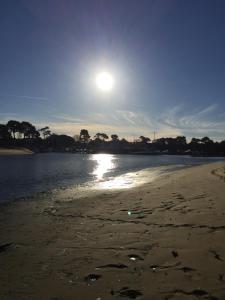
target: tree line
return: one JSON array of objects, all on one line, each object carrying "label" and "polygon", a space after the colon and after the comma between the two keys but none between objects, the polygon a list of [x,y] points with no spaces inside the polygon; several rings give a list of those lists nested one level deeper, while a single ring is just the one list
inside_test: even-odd
[{"label": "tree line", "polygon": [[152,140],[148,137],[142,135],[137,139],[131,142],[130,142],[123,138],[121,140],[117,134],[112,134],[109,136],[105,133],[98,132],[92,138],[87,129],[81,129],[79,134],[73,137],[66,135],[59,135],[51,132],[50,128],[48,126],[38,129],[31,123],[24,121],[20,122],[15,120],[11,120],[4,124],[0,124],[0,146],[17,147],[26,147],[36,152],[50,152],[59,151],[78,152],[97,153],[101,152],[108,153],[120,153],[143,154],[166,154],[212,156],[225,156],[225,140],[217,143],[208,137],[198,138],[192,138],[190,142],[187,141],[185,136],[180,136],[173,138],[169,137]]}]

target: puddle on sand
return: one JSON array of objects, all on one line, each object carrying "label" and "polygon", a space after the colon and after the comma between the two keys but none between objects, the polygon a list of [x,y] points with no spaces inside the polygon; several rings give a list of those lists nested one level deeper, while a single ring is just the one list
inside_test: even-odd
[{"label": "puddle on sand", "polygon": [[144,260],[143,258],[138,255],[134,254],[132,254],[128,255],[128,256],[131,261]]},{"label": "puddle on sand", "polygon": [[86,283],[90,284],[98,280],[102,277],[102,275],[96,274],[90,274],[84,278],[85,282],[88,282]]},{"label": "puddle on sand", "polygon": [[123,264],[108,264],[106,265],[96,267],[96,269],[102,269],[111,268],[124,269],[129,267]]}]

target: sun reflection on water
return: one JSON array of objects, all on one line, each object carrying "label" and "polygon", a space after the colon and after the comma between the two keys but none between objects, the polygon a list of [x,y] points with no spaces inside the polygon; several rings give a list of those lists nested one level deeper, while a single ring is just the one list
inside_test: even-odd
[{"label": "sun reflection on water", "polygon": [[162,170],[163,172],[163,167],[153,168],[132,172],[127,173],[115,176],[113,173],[108,176],[105,174],[107,173],[115,171],[118,166],[117,158],[115,155],[107,154],[94,154],[89,158],[97,163],[92,173],[95,177],[94,189],[100,190],[127,189],[137,186],[141,185],[148,182],[151,182],[161,175]]},{"label": "sun reflection on water", "polygon": [[115,161],[115,157],[114,155],[106,154],[93,154],[91,158],[91,160],[93,160],[97,162],[97,165],[92,174],[96,176],[97,180],[102,180],[104,176],[104,174],[115,168],[115,164],[114,159]]}]

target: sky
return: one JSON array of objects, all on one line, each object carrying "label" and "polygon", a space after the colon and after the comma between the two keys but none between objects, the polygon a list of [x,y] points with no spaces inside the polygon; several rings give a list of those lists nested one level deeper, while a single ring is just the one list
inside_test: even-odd
[{"label": "sky", "polygon": [[[131,139],[144,135],[152,138],[155,131],[156,137],[185,135],[189,138],[208,136],[216,140],[225,139],[225,0],[219,0],[6,0],[0,0],[0,123],[4,123],[11,119],[30,121],[39,128],[48,125],[53,133],[74,135],[79,133],[82,128],[87,128],[92,136],[98,132],[114,134]],[[95,83],[96,74],[104,70],[112,74],[115,82],[112,91],[105,93],[98,89]]]}]

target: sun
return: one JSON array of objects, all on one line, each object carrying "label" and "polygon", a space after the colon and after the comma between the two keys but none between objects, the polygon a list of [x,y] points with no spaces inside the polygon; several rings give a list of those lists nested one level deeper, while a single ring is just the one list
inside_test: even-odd
[{"label": "sun", "polygon": [[96,84],[99,89],[105,92],[111,91],[114,85],[114,79],[112,75],[110,73],[106,72],[102,72],[98,74],[97,73],[96,80]]}]

